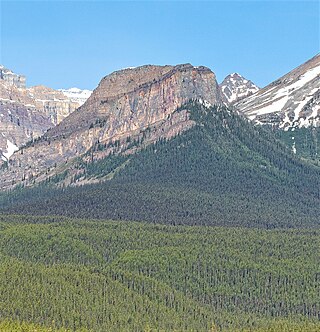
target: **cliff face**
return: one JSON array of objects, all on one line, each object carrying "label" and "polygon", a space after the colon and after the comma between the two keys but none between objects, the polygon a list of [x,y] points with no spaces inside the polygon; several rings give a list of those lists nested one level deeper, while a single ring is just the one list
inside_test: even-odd
[{"label": "cliff face", "polygon": [[27,93],[32,97],[34,107],[44,112],[54,126],[61,122],[65,118],[73,112],[74,110],[80,106],[79,103],[72,101],[61,92],[44,86],[35,86],[27,89]]},{"label": "cliff face", "polygon": [[8,179],[18,182],[22,179],[44,179],[45,173],[58,172],[52,169],[57,165],[63,165],[84,154],[97,144],[119,141],[124,142],[126,137],[138,136],[144,129],[152,127],[153,136],[150,141],[175,134],[193,125],[186,114],[182,113],[178,116],[174,113],[177,108],[191,99],[201,99],[211,104],[218,104],[223,102],[214,73],[206,67],[194,67],[189,64],[174,66],[144,66],[132,69],[127,69],[115,72],[103,78],[86,103],[55,127],[48,131],[41,140],[23,149],[12,156],[7,174]]},{"label": "cliff face", "polygon": [[201,98],[206,100],[211,103],[217,103],[221,102],[220,92],[213,72],[207,68],[203,67],[193,67],[192,65],[186,64],[187,65],[169,66],[144,66],[132,69],[127,69],[115,72],[103,78],[98,86],[83,106],[62,123],[47,134],[52,138],[57,137],[62,133],[65,135],[69,135],[74,132],[93,126],[97,120],[105,121],[107,126],[115,134],[120,131],[127,131],[134,130],[138,128],[163,119],[183,103],[192,98]]}]

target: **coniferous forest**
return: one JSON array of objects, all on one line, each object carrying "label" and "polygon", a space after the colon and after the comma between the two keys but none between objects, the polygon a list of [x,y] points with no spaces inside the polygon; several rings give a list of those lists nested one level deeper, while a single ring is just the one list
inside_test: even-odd
[{"label": "coniferous forest", "polygon": [[[5,332],[14,331],[102,331],[200,331],[313,332],[320,331],[320,251],[319,208],[320,169],[314,161],[298,158],[271,130],[253,126],[241,116],[223,107],[206,108],[194,101],[183,107],[190,110],[190,116],[196,125],[170,140],[161,139],[133,154],[120,151],[101,160],[89,162],[79,160],[77,166],[85,180],[104,178],[102,182],[82,186],[77,176],[69,187],[64,185],[65,173],[30,188],[19,187],[0,195],[0,330]],[[131,143],[142,146],[143,141]]]},{"label": "coniferous forest", "polygon": [[277,230],[231,227],[154,225],[145,223],[92,220],[77,220],[61,217],[1,216],[0,221],[0,250],[1,262],[0,303],[1,331],[222,331],[318,331],[320,327],[319,287],[320,283],[319,264],[320,232],[313,229]]}]

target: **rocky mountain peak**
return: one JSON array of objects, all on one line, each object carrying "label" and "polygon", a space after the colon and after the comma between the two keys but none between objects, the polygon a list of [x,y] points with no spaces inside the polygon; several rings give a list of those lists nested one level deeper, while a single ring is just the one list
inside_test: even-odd
[{"label": "rocky mountain peak", "polygon": [[239,74],[237,73],[232,73],[225,78],[219,86],[228,103],[233,104],[238,101],[257,92],[259,89],[252,81],[248,80]]},{"label": "rocky mountain peak", "polygon": [[205,67],[195,67],[190,64],[181,64],[183,65],[172,66],[168,65],[164,66],[150,65],[116,71],[104,77],[85,103],[79,110],[71,115],[62,123],[48,133],[52,137],[58,136],[63,132],[65,136],[83,129],[87,130],[91,125],[97,121],[116,121],[113,123],[120,123],[127,128],[137,128],[165,118],[177,108],[190,99],[202,98],[212,104],[220,103],[223,101],[216,79],[215,74],[209,69]]},{"label": "rocky mountain peak", "polygon": [[318,126],[320,123],[320,53],[316,56],[270,84],[252,96],[238,102],[235,106],[251,119],[260,124],[271,124],[286,130],[292,127],[300,127]]},{"label": "rocky mountain peak", "polygon": [[[104,77],[85,103],[56,126],[50,129],[41,139],[29,144],[11,157],[7,174],[8,183],[3,186],[23,180],[37,179],[40,181],[57,173],[56,165],[61,165],[60,171],[76,158],[87,158],[89,152],[94,151],[90,158],[100,158],[114,152],[112,146],[113,142],[117,142],[117,149],[125,148],[130,141],[141,140],[144,132],[148,129],[148,139],[144,144],[149,144],[161,138],[170,138],[186,130],[195,124],[189,118],[188,111],[182,110],[176,113],[177,109],[190,100],[194,99],[201,100],[207,105],[222,104],[223,100],[215,75],[211,70],[205,67],[195,67],[190,64],[184,64],[175,66],[160,66],[150,65],[117,71]],[[100,146],[105,146],[101,151]]]}]

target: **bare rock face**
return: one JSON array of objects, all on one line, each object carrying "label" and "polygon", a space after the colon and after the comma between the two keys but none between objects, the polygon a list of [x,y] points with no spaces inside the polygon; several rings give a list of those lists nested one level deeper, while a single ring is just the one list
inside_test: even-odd
[{"label": "bare rock face", "polygon": [[28,89],[28,93],[33,99],[33,103],[36,108],[43,111],[50,119],[53,125],[57,125],[59,123],[76,109],[80,105],[76,102],[70,101],[62,92],[43,86],[36,86]]},{"label": "bare rock face", "polygon": [[[80,106],[77,102],[73,102],[61,92],[42,86],[37,86],[29,88],[25,88],[25,80],[24,76],[17,75],[6,69],[6,75],[0,74],[0,159],[7,161],[11,156],[13,152],[26,143],[44,134],[50,128],[58,124],[78,107]],[[22,78],[24,79],[24,83],[22,85]]]},{"label": "bare rock face", "polygon": [[77,103],[70,102],[62,93],[42,86],[38,86],[26,89],[16,87],[0,81],[0,153],[6,153],[8,139],[13,144],[20,147],[27,142],[44,134],[50,128],[59,123],[79,106]]},{"label": "bare rock face", "polygon": [[184,65],[172,66],[153,66],[149,65],[136,68],[117,71],[103,78],[98,86],[87,101],[81,108],[62,123],[48,133],[48,137],[55,137],[61,134],[68,135],[72,133],[95,125],[95,121],[104,121],[109,125],[115,129],[121,127],[126,131],[130,131],[162,119],[172,112],[183,103],[193,98],[200,98],[208,100],[211,103],[216,103],[221,101],[221,95],[213,72],[207,68],[203,67],[196,68],[189,64]]},{"label": "bare rock face", "polygon": [[231,105],[242,99],[251,95],[258,91],[259,89],[252,81],[248,80],[239,74],[238,73],[234,73],[229,75],[224,79],[220,85],[219,85],[223,95],[224,95],[228,104]]},{"label": "bare rock face", "polygon": [[249,97],[236,103],[235,107],[257,123],[262,124],[270,124],[286,130],[296,127],[301,128],[301,127],[320,126],[320,101],[319,97],[320,91],[320,56],[319,54],[308,61]]},{"label": "bare rock face", "polygon": [[[97,143],[106,143],[118,140],[122,142],[128,137],[133,137],[145,129],[152,127],[154,135],[150,138],[150,142],[160,137],[170,137],[188,128],[192,125],[187,115],[182,113],[178,116],[174,114],[177,108],[191,99],[200,99],[210,104],[219,104],[223,101],[214,73],[206,67],[194,67],[189,64],[174,66],[155,66],[149,65],[136,68],[117,71],[103,78],[84,105],[71,114],[55,127],[51,129],[38,141],[14,154],[10,160],[9,168],[5,170],[8,182],[1,187],[7,187],[13,180],[16,184],[23,179],[26,183],[32,179],[42,180],[58,165],[63,165],[84,154]],[[6,177],[0,173],[1,178]]]}]

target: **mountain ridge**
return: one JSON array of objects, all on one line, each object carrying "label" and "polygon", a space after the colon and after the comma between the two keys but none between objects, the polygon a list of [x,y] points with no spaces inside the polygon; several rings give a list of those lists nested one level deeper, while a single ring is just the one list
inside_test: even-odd
[{"label": "mountain ridge", "polygon": [[[58,174],[49,177],[39,185],[29,189],[16,189],[0,204],[4,213],[42,214],[46,213],[66,215],[74,217],[86,217],[170,223],[177,224],[197,224],[260,227],[297,227],[302,224],[306,227],[317,227],[319,221],[318,217],[320,168],[297,158],[267,130],[262,127],[255,127],[244,117],[221,106],[206,107],[197,101],[192,101],[175,112],[184,114],[188,110],[190,121],[194,122],[190,128],[169,139],[159,139],[151,144],[147,142],[150,134],[148,129],[138,139],[127,142],[126,149],[116,141],[110,146],[98,145],[83,158],[76,161]],[[100,159],[91,159],[94,155],[110,148],[114,151]]]},{"label": "mountain ridge", "polygon": [[268,124],[276,126],[285,130],[296,127],[300,127],[319,126],[320,114],[320,101],[319,97],[320,85],[320,53],[312,58],[268,85],[254,94],[236,103],[235,107],[255,122],[259,124]]}]

